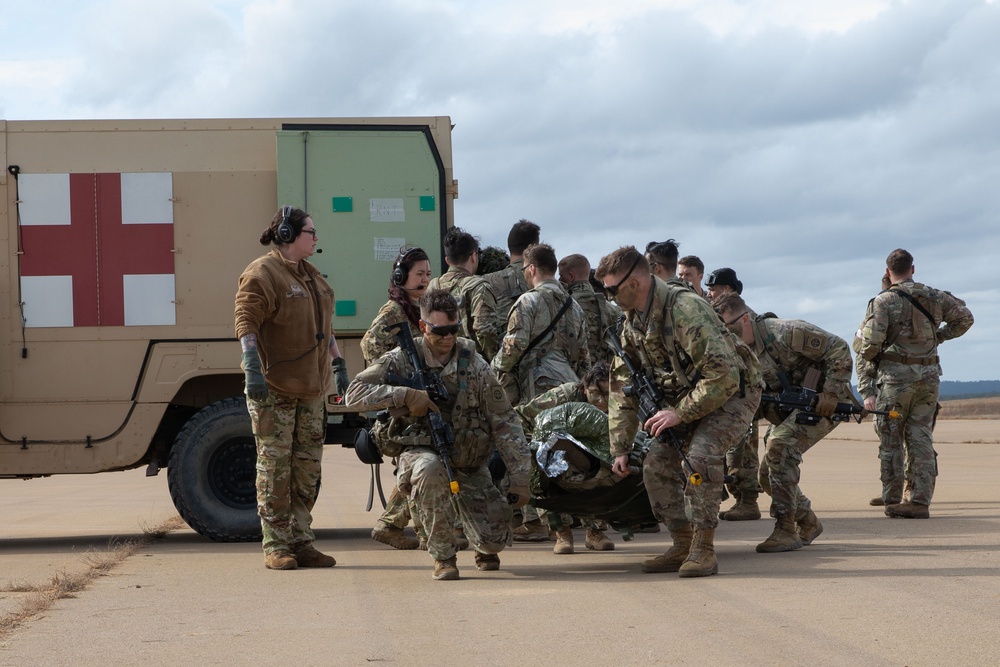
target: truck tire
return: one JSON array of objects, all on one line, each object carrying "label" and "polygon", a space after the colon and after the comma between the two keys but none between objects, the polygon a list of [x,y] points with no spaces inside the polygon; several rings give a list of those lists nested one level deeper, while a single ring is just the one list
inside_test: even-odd
[{"label": "truck tire", "polygon": [[256,476],[256,447],[245,399],[232,397],[207,405],[188,420],[175,439],[168,462],[168,484],[171,497],[178,512],[191,528],[210,540],[222,542],[257,541],[262,540],[261,525],[257,512],[255,480]]}]

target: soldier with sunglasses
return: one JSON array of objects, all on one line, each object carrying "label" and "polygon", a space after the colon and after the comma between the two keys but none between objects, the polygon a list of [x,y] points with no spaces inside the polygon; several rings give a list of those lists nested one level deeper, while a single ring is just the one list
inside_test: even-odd
[{"label": "soldier with sunglasses", "polygon": [[[372,431],[382,453],[398,452],[397,486],[409,496],[413,508],[427,532],[428,553],[435,559],[434,580],[459,579],[453,528],[459,518],[474,550],[477,569],[485,572],[499,569],[499,552],[511,542],[511,508],[493,482],[486,464],[494,448],[498,450],[508,470],[510,494],[516,506],[528,501],[528,450],[524,432],[504,392],[485,360],[476,351],[475,342],[456,336],[460,328],[457,301],[445,290],[430,290],[420,299],[420,336],[414,340],[417,352],[427,370],[439,374],[448,396],[436,404],[424,390],[389,384],[390,376],[408,377],[415,371],[405,350],[397,348],[387,353],[355,377],[347,392],[347,404],[367,411],[389,409],[390,420]],[[446,467],[433,443],[427,412],[439,412],[446,424],[450,424],[454,435],[449,464],[459,487],[456,494],[450,488]]]}]

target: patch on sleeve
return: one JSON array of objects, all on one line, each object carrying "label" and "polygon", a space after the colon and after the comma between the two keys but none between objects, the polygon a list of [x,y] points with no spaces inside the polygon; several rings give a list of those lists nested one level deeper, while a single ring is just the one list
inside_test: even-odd
[{"label": "patch on sleeve", "polygon": [[501,388],[495,387],[493,390],[493,400],[496,402],[502,402],[505,400],[506,396],[504,392]]}]

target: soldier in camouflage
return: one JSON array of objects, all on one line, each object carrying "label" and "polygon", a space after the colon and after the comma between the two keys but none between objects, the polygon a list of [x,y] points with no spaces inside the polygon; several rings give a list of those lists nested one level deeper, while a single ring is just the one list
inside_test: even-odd
[{"label": "soldier in camouflage", "polygon": [[807,370],[816,369],[820,374],[816,389],[818,393],[814,412],[822,418],[815,424],[797,424],[798,410],[784,410],[771,401],[760,405],[761,414],[773,425],[766,432],[764,462],[767,467],[771,499],[770,515],[777,520],[772,534],[755,548],[760,554],[790,551],[812,543],[824,528],[812,510],[810,501],[799,488],[800,470],[803,454],[840,424],[831,420],[838,402],[849,403],[854,400],[850,383],[853,366],[847,341],[803,320],[780,319],[769,313],[759,316],[733,291],[716,299],[714,306],[732,332],[743,340],[755,353],[760,363],[767,392],[779,393],[783,388],[778,373],[785,373],[793,385],[802,386]]},{"label": "soldier in camouflage", "polygon": [[[398,455],[397,485],[407,494],[427,531],[429,552],[435,561],[433,577],[440,580],[459,579],[453,528],[459,517],[475,550],[478,570],[498,570],[500,562],[497,554],[511,542],[511,510],[484,465],[496,446],[508,470],[510,494],[518,505],[528,501],[528,449],[522,429],[500,385],[472,341],[458,337],[458,306],[453,296],[442,290],[433,290],[422,297],[420,329],[423,335],[415,340],[417,350],[428,370],[439,373],[449,397],[441,406],[434,403],[425,391],[387,384],[390,373],[407,378],[414,370],[406,353],[397,347],[357,375],[347,391],[347,405],[366,411],[388,408],[391,419],[373,429],[373,437],[384,455]],[[445,422],[451,424],[455,438],[448,461],[460,488],[456,496],[451,493],[444,463],[433,445],[426,415],[430,411],[440,412]]]},{"label": "soldier in camouflage", "polygon": [[505,323],[511,309],[519,296],[530,289],[523,272],[523,253],[530,246],[539,242],[540,229],[538,225],[526,219],[522,219],[513,225],[508,235],[508,249],[510,253],[509,263],[503,269],[484,276],[491,284],[497,303],[497,310],[501,321]]},{"label": "soldier in camouflage", "polygon": [[479,256],[479,264],[476,271],[477,275],[485,276],[491,273],[501,271],[509,265],[510,261],[510,257],[505,251],[498,247],[494,246],[487,246],[480,251]]},{"label": "soldier in camouflage", "polygon": [[[963,335],[974,324],[973,316],[963,301],[950,294],[913,281],[914,269],[912,254],[903,249],[897,249],[888,255],[886,273],[891,285],[869,302],[864,322],[856,335],[854,349],[858,357],[858,387],[866,409],[895,410],[902,414],[898,420],[875,416],[875,429],[880,438],[879,457],[881,463],[882,499],[887,517],[928,518],[938,469],[932,438],[941,372],[937,348],[940,343]],[[903,499],[904,480],[910,480],[910,498]]]},{"label": "soldier in camouflage", "polygon": [[[537,416],[543,411],[572,402],[586,402],[598,408],[603,412],[607,411],[610,366],[608,362],[602,361],[591,367],[580,382],[567,382],[540,394],[530,401],[515,408],[527,436],[531,438]],[[586,529],[585,548],[600,551],[614,550],[614,543],[602,532],[608,529],[606,521],[585,517],[580,518]],[[572,529],[574,518],[569,515],[562,515],[562,525],[556,532],[556,543],[552,549],[555,554],[574,554],[574,543]]]},{"label": "soldier in camouflage", "polygon": [[[403,247],[393,264],[388,291],[389,300],[380,310],[361,340],[361,348],[366,366],[370,366],[385,353],[398,345],[393,333],[386,327],[402,322],[407,322],[413,335],[419,335],[419,299],[425,292],[431,279],[431,267],[428,254],[420,247]],[[398,549],[417,549],[421,544],[421,540],[405,535],[404,530],[411,520],[411,513],[406,496],[394,487],[383,512],[372,531],[372,539]],[[415,522],[414,529],[418,535],[423,535],[422,527]]]},{"label": "soldier in camouflage", "polygon": [[529,401],[538,394],[566,382],[577,382],[591,366],[588,347],[589,329],[584,311],[567,293],[554,277],[558,267],[553,248],[546,244],[535,244],[526,250],[524,256],[524,274],[532,289],[519,297],[508,318],[506,334],[499,351],[492,361],[492,366],[508,393],[508,397],[514,405]]},{"label": "soldier in camouflage", "polygon": [[487,359],[492,359],[498,350],[502,324],[498,316],[496,300],[491,284],[485,278],[476,275],[479,261],[479,242],[472,235],[457,227],[449,229],[443,240],[446,261],[449,266],[447,273],[430,281],[429,289],[444,289],[454,296],[459,305],[460,335],[476,342],[478,352]]},{"label": "soldier in camouflage", "polygon": [[702,284],[704,277],[704,264],[698,256],[693,255],[689,255],[680,258],[677,262],[677,276],[681,279],[690,284],[693,290],[701,296],[705,296]]},{"label": "soldier in camouflage", "polygon": [[572,254],[560,260],[558,266],[558,280],[566,286],[569,293],[582,308],[587,318],[589,335],[588,340],[588,349],[592,364],[611,361],[612,352],[603,337],[608,327],[615,325],[621,312],[617,306],[609,301],[604,294],[597,294],[589,280],[591,270],[589,260],[582,254]]},{"label": "soldier in camouflage", "polygon": [[618,357],[612,366],[609,406],[609,433],[615,473],[628,476],[628,454],[640,427],[655,437],[670,429],[681,439],[692,469],[705,479],[701,484],[689,483],[690,470],[685,470],[679,451],[666,442],[653,441],[643,464],[643,479],[655,514],[669,528],[674,546],[663,555],[643,562],[643,572],[679,572],[681,577],[709,576],[719,571],[713,543],[724,479],[724,452],[746,431],[759,403],[762,382],[758,362],[747,346],[728,331],[710,305],[679,279],[664,281],[652,275],[646,258],[630,245],[602,258],[597,273],[609,295],[627,313],[621,336],[622,348],[659,389],[664,398],[663,408],[640,425],[637,400],[622,390],[629,382],[628,370]]}]

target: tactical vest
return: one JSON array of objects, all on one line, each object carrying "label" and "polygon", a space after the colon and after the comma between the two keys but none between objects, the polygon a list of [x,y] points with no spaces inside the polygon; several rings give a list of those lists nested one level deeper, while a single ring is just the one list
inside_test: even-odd
[{"label": "tactical vest", "polygon": [[[448,404],[439,406],[444,421],[452,425],[454,440],[450,460],[452,467],[458,469],[479,467],[485,463],[493,449],[491,430],[478,395],[469,389],[469,367],[475,353],[474,342],[460,338],[456,342],[457,352],[457,377],[443,376],[443,380],[451,395]],[[387,423],[377,422],[371,432],[380,452],[385,456],[396,457],[408,447],[434,447],[426,419],[405,416],[390,418]],[[418,353],[423,356],[422,348],[418,346]],[[457,385],[457,391],[452,391],[452,385]],[[414,369],[406,369],[407,374]]]},{"label": "tactical vest", "polygon": [[[884,360],[909,365],[919,365],[926,366],[939,364],[939,358],[936,353],[937,343],[937,330],[943,318],[941,301],[935,297],[935,290],[919,283],[913,283],[911,290],[907,290],[897,283],[882,292],[889,292],[907,300],[909,308],[910,335],[902,336],[903,328],[894,322],[886,336],[886,340],[876,361]],[[924,352],[905,354],[890,349],[898,346],[905,348],[927,348]],[[905,307],[902,316],[906,317]]]},{"label": "tactical vest", "polygon": [[636,327],[629,320],[626,329],[640,358],[641,367],[652,371],[653,381],[663,393],[665,399],[673,406],[691,391],[701,377],[693,362],[686,352],[677,345],[674,339],[673,307],[681,290],[687,290],[693,292],[692,288],[671,281],[666,283],[668,287],[666,299],[661,311],[660,320],[651,323],[653,327],[644,331]]}]

